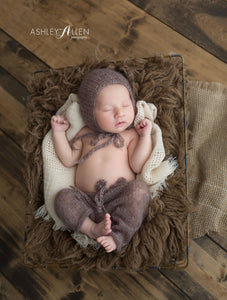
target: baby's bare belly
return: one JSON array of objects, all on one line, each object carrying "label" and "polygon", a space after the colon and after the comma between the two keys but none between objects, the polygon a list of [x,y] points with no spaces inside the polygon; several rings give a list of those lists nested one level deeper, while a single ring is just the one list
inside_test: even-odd
[{"label": "baby's bare belly", "polygon": [[118,178],[123,177],[128,181],[135,179],[135,174],[130,168],[128,160],[127,149],[111,149],[108,147],[110,149],[101,149],[94,153],[87,159],[77,167],[77,169],[75,181],[75,185],[80,189],[85,192],[93,192],[95,185],[98,180],[103,179],[107,181],[107,187],[115,183]]}]

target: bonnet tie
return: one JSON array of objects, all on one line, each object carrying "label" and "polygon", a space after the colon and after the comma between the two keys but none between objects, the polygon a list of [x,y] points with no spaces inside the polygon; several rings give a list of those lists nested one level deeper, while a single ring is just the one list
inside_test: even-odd
[{"label": "bonnet tie", "polygon": [[[118,133],[87,133],[73,138],[69,143],[72,149],[77,150],[74,146],[74,142],[84,137],[91,136],[90,145],[93,146],[94,146],[86,155],[77,161],[76,161],[75,165],[77,165],[85,160],[89,157],[95,152],[100,149],[105,147],[112,143],[118,148],[122,148],[124,145],[124,140],[122,136]],[[109,137],[109,139],[103,143],[99,145],[97,145],[99,141]]]}]

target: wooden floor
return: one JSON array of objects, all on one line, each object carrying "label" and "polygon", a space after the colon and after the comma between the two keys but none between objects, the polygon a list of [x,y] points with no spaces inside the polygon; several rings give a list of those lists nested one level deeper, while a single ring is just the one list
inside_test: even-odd
[{"label": "wooden floor", "polygon": [[[93,56],[120,59],[133,56],[146,57],[158,54],[179,53],[185,57],[188,78],[193,80],[216,81],[227,84],[227,2],[223,0],[210,1],[196,0],[183,1],[177,0],[162,0],[158,1],[140,0],[118,0],[71,0],[65,1],[55,0],[0,0],[0,21],[1,25],[0,38],[1,53],[0,58],[1,65],[0,72],[1,79],[0,96],[0,203],[1,210],[0,217],[1,230],[0,239],[0,299],[109,299],[227,299],[227,233],[211,233],[197,240],[190,240],[190,264],[185,270],[148,270],[134,274],[130,274],[120,270],[103,273],[99,271],[81,272],[75,270],[57,269],[29,269],[23,263],[24,220],[26,191],[23,176],[25,157],[21,146],[25,129],[25,109],[27,92],[26,84],[33,71],[79,64],[85,56]],[[65,33],[64,37],[56,39],[54,28],[64,28],[68,25],[79,30],[73,33],[81,38],[83,33],[84,39],[72,38]],[[43,34],[37,35],[42,32],[36,29],[43,29]]]}]

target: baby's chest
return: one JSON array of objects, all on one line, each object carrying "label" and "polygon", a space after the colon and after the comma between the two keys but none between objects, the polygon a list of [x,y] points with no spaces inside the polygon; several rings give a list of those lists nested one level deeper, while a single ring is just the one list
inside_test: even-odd
[{"label": "baby's chest", "polygon": [[[106,146],[102,147],[102,145],[104,142],[105,141],[101,141],[95,146],[91,146],[90,143],[86,143],[84,146],[83,151],[83,155],[85,155],[91,151],[92,153],[90,157],[92,159],[98,160],[99,162],[104,161],[118,161],[127,158],[128,154],[127,147],[125,144],[124,146],[119,148],[115,145],[112,143]],[[96,150],[95,149],[96,147],[100,148]]]}]

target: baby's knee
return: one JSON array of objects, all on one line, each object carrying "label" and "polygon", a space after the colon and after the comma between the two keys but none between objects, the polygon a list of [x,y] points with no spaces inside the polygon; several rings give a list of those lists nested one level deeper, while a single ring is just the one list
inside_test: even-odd
[{"label": "baby's knee", "polygon": [[150,200],[150,193],[149,189],[147,185],[144,181],[138,180],[134,180],[129,183],[129,189],[130,193],[133,197],[133,198],[137,199],[141,201],[141,200],[148,201]]},{"label": "baby's knee", "polygon": [[62,211],[67,204],[68,200],[72,197],[71,194],[72,194],[71,189],[67,188],[65,189],[63,189],[58,192],[55,197],[54,204],[55,210],[58,215],[59,215],[60,211],[61,213]]}]

